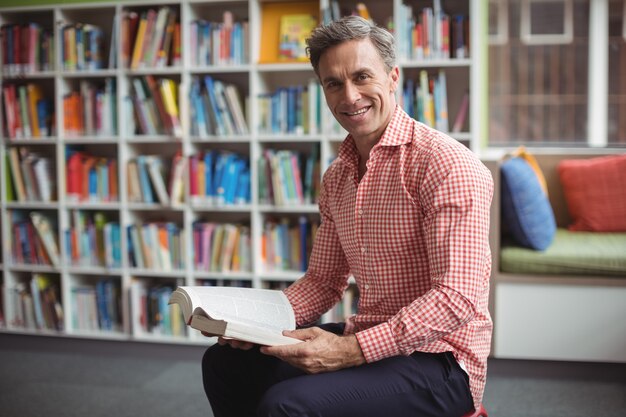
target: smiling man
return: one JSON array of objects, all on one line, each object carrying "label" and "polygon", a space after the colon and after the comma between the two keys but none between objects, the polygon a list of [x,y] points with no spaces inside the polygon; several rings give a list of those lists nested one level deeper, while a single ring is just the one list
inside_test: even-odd
[{"label": "smiling man", "polygon": [[[203,361],[203,384],[215,416],[417,416],[458,417],[480,404],[484,389],[492,325],[487,308],[491,260],[488,242],[489,214],[493,185],[490,173],[469,150],[453,139],[410,118],[395,102],[400,72],[395,63],[393,35],[359,17],[347,17],[314,30],[307,42],[310,59],[333,115],[349,133],[323,179],[319,205],[322,219],[306,274],[284,291],[294,309],[299,330],[284,333],[304,341],[295,345],[258,348],[250,344],[222,339],[205,354]],[[352,274],[360,292],[358,312],[345,322],[306,328],[341,299]]]}]

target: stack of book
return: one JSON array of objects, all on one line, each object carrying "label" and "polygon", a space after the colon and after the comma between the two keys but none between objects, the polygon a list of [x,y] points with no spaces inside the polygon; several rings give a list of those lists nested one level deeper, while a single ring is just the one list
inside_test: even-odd
[{"label": "stack of book", "polygon": [[11,248],[12,260],[14,264],[46,265],[56,267],[60,267],[60,254],[57,237],[55,232],[56,228],[50,217],[48,217],[42,213],[33,211],[33,212],[16,211],[8,211],[9,218],[11,219],[12,229],[8,237],[8,246]]},{"label": "stack of book", "polygon": [[120,283],[112,279],[100,279],[93,285],[74,285],[71,290],[72,304],[74,307],[72,311],[72,328],[77,330],[90,331],[121,331],[122,327],[121,300],[121,294]]},{"label": "stack of book", "polygon": [[66,161],[66,174],[67,182],[66,189],[67,193],[66,197],[69,202],[89,201],[90,202],[111,202],[118,201],[118,170],[116,158],[110,158],[93,156],[84,152],[68,149]]},{"label": "stack of book", "polygon": [[173,287],[168,285],[161,285],[149,286],[144,282],[136,281],[131,285],[130,292],[133,320],[134,331],[138,334],[150,334],[154,336],[170,336],[181,337],[185,335],[186,327],[178,304],[168,305],[169,299],[173,291]]},{"label": "stack of book", "polygon": [[191,22],[190,27],[190,52],[191,64],[194,66],[208,66],[241,65],[249,62],[248,22],[235,22],[233,13],[229,11],[224,11],[222,22],[211,22],[204,20],[196,20]]},{"label": "stack of book", "polygon": [[232,152],[226,151],[209,150],[203,153],[191,156],[189,161],[190,169],[190,177],[189,184],[192,205],[200,207],[249,204],[251,200],[250,187],[250,170],[248,158]]},{"label": "stack of book", "polygon": [[100,27],[89,24],[76,23],[72,24],[64,25],[61,29],[62,42],[60,42],[61,50],[61,57],[63,64],[63,69],[70,71],[81,70],[97,70],[105,67],[104,35],[103,31]]},{"label": "stack of book", "polygon": [[207,75],[202,77],[198,76],[193,77],[189,98],[190,102],[191,135],[205,140],[211,135],[245,135],[249,133],[248,124],[238,88],[234,84],[226,83]]},{"label": "stack of book", "polygon": [[71,263],[76,266],[91,267],[96,266],[110,268],[120,268],[122,263],[121,242],[121,232],[119,222],[107,220],[107,215],[101,211],[92,213],[74,209],[71,214],[71,227],[66,230],[67,253],[71,255]]},{"label": "stack of book", "polygon": [[269,219],[264,225],[261,246],[261,262],[265,269],[269,271],[281,270],[286,271],[292,270],[301,271],[306,271],[308,265],[308,261],[317,229],[320,225],[315,221],[311,221],[305,216],[299,216],[297,223],[288,218],[284,218],[279,221]]},{"label": "stack of book", "polygon": [[34,201],[49,202],[56,199],[56,186],[54,162],[51,158],[36,153],[24,147],[12,147],[8,148],[7,161],[8,170],[6,194],[8,201]]},{"label": "stack of book", "polygon": [[64,96],[63,101],[63,114],[64,134],[67,138],[87,135],[94,136],[114,136],[117,131],[117,116],[116,111],[117,105],[115,79],[107,78],[102,86],[87,80],[80,80],[79,89]]},{"label": "stack of book", "polygon": [[237,224],[206,222],[198,221],[193,224],[193,259],[195,271],[220,272],[251,272],[251,238],[249,226]]},{"label": "stack of book", "polygon": [[259,203],[264,204],[271,204],[280,206],[287,205],[298,205],[315,203],[319,194],[319,178],[320,173],[318,145],[314,145],[311,153],[305,156],[297,152],[288,150],[276,150],[268,148],[264,150],[263,154],[258,163],[259,179]]},{"label": "stack of book", "polygon": [[403,107],[407,113],[419,121],[429,126],[437,129],[443,132],[449,132],[446,73],[440,69],[436,75],[429,75],[426,70],[420,70],[419,80],[407,79],[403,91]]},{"label": "stack of book", "polygon": [[49,98],[45,98],[41,86],[37,84],[31,83],[24,85],[18,85],[11,83],[7,83],[3,85],[3,94],[5,118],[5,128],[6,136],[11,139],[34,138],[46,137],[53,134],[54,112],[53,100]]},{"label": "stack of book", "polygon": [[63,310],[61,302],[58,278],[45,274],[33,273],[30,282],[18,282],[13,286],[6,288],[7,292],[7,317],[9,317],[9,324],[13,326],[28,329],[49,330],[60,331],[64,329],[63,320]]},{"label": "stack of book", "polygon": [[128,67],[132,69],[149,68],[159,68],[180,65],[181,57],[180,53],[181,37],[177,9],[169,6],[162,6],[158,10],[152,8],[138,12],[128,10],[123,12],[121,23],[121,56],[123,67]]},{"label": "stack of book", "polygon": [[467,16],[460,14],[450,16],[443,11],[440,0],[433,0],[433,6],[425,7],[415,11],[412,5],[401,5],[402,10],[401,15],[407,17],[400,19],[397,30],[400,49],[400,56],[410,60],[435,59],[447,59],[454,58],[461,59],[469,57],[469,20]]},{"label": "stack of book", "polygon": [[136,119],[135,129],[137,134],[150,135],[166,134],[178,137],[182,137],[182,130],[179,117],[178,100],[178,86],[174,80],[166,78],[156,79],[151,75],[142,76],[132,79],[133,93],[132,97]]},{"label": "stack of book", "polygon": [[132,224],[127,227],[128,244],[130,264],[134,267],[142,269],[150,269],[164,271],[170,271],[182,269],[185,265],[185,231],[181,229],[178,225],[172,222],[151,222],[143,224]]},{"label": "stack of book", "polygon": [[321,89],[317,80],[312,80],[306,85],[301,85],[286,87],[281,87],[272,93],[264,93],[258,95],[259,115],[259,132],[271,134],[316,134],[320,132],[321,114]]},{"label": "stack of book", "polygon": [[166,183],[168,173],[162,157],[157,155],[140,155],[128,161],[127,166],[128,199],[132,202],[156,203],[158,202],[163,205],[170,205],[170,195]]},{"label": "stack of book", "polygon": [[2,57],[2,73],[6,76],[12,76],[27,73],[32,73],[42,71],[49,71],[54,69],[54,38],[52,29],[44,29],[37,23],[32,22],[23,24],[5,24],[0,27],[0,48],[3,52]]}]

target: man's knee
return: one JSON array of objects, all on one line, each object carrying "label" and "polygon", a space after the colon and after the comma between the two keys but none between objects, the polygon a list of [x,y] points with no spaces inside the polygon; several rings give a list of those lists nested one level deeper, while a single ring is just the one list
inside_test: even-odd
[{"label": "man's knee", "polygon": [[206,350],[202,358],[202,374],[204,387],[207,394],[214,388],[230,384],[241,372],[238,370],[238,366],[241,366],[240,361],[235,358],[239,352],[227,346],[223,346],[215,344]]},{"label": "man's knee", "polygon": [[287,381],[275,385],[266,391],[261,400],[257,409],[257,417],[280,417],[297,416],[301,417],[312,416],[315,414],[308,414],[311,408],[309,403],[311,399],[309,395],[297,388],[294,389],[294,385]]}]

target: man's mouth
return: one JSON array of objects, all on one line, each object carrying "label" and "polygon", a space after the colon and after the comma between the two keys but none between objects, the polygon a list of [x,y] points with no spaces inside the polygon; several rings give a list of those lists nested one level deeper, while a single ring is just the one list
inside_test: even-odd
[{"label": "man's mouth", "polygon": [[356,116],[364,113],[368,111],[369,109],[369,107],[365,107],[365,108],[360,109],[354,112],[347,112],[343,113],[346,114],[348,116]]}]

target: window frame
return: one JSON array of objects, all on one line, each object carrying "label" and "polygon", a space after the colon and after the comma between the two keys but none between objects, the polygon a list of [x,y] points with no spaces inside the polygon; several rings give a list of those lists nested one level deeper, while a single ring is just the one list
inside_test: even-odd
[{"label": "window frame", "polygon": [[508,43],[509,39],[508,32],[509,34],[508,13],[508,0],[489,0],[489,7],[494,6],[497,10],[497,24],[496,26],[498,31],[494,34],[488,34],[488,43],[491,45],[503,45]]},{"label": "window frame", "polygon": [[[554,45],[571,43],[573,40],[573,0],[522,0],[520,14],[520,40],[527,45]],[[533,34],[531,28],[532,26],[531,5],[542,3],[563,3],[564,8],[563,19],[563,26],[564,32],[561,34]]]}]

